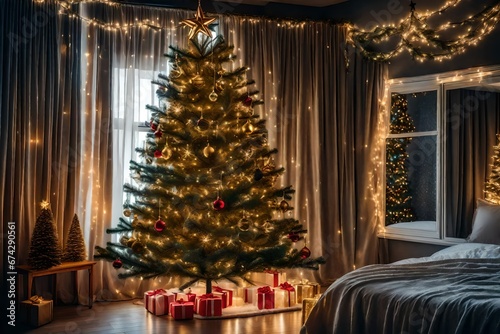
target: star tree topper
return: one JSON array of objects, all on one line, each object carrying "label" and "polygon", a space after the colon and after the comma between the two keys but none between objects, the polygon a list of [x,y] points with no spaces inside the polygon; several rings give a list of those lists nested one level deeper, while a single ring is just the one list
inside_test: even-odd
[{"label": "star tree topper", "polygon": [[201,0],[198,1],[198,6],[196,14],[194,18],[188,19],[183,20],[181,23],[191,28],[191,29],[187,38],[191,39],[199,33],[202,33],[209,37],[212,37],[210,31],[208,27],[210,24],[216,20],[216,17],[206,17],[201,7]]}]

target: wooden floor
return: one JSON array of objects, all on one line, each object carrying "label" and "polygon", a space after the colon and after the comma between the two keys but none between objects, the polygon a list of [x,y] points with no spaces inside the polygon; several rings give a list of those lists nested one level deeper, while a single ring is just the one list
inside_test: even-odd
[{"label": "wooden floor", "polygon": [[95,302],[92,309],[85,306],[54,306],[53,322],[34,329],[17,324],[15,333],[41,333],[46,334],[67,333],[84,334],[88,333],[97,334],[137,333],[144,334],[168,333],[177,334],[199,333],[216,334],[298,334],[301,326],[301,311],[292,311],[251,317],[215,320],[202,320],[198,319],[179,321],[174,320],[169,316],[155,316],[145,310],[143,305],[134,304],[134,301],[122,301],[118,302]]}]

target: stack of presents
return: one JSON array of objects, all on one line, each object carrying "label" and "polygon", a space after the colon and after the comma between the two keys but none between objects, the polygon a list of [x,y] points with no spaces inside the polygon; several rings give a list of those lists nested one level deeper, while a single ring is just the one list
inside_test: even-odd
[{"label": "stack of presents", "polygon": [[232,308],[231,313],[238,307],[257,310],[285,308],[303,306],[303,320],[307,316],[304,312],[308,312],[320,296],[320,284],[302,280],[298,281],[293,280],[286,282],[286,274],[274,271],[267,271],[260,273],[251,273],[248,279],[256,284],[245,287],[239,287],[234,283],[227,281],[217,282],[217,285],[212,286],[212,293],[206,294],[206,287],[200,284],[183,291],[172,289],[168,290],[160,289],[148,291],[144,294],[144,305],[148,311],[158,316],[170,315],[177,320],[193,319],[195,313],[200,317],[221,317]]}]

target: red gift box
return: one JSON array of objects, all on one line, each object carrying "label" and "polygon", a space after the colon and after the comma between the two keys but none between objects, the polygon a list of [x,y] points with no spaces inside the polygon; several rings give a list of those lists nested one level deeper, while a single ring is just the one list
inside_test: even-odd
[{"label": "red gift box", "polygon": [[147,300],[145,305],[147,310],[152,313],[156,315],[164,315],[168,314],[169,308],[170,303],[174,302],[175,299],[175,295],[162,289],[151,291],[146,292],[144,298]]},{"label": "red gift box", "polygon": [[213,290],[213,294],[217,296],[221,296],[222,300],[222,307],[225,308],[231,306],[232,306],[233,296],[233,290],[227,289],[222,288],[218,286],[214,286],[212,290]]},{"label": "red gift box", "polygon": [[264,286],[266,287],[262,287],[257,290],[257,305],[259,309],[273,309],[274,307],[274,291],[268,286]]},{"label": "red gift box", "polygon": [[193,319],[194,306],[194,302],[184,302],[183,298],[179,300],[170,304],[170,313],[172,317],[176,320],[184,320]]},{"label": "red gift box", "polygon": [[196,298],[195,312],[202,316],[222,316],[222,299],[212,294],[205,294]]}]

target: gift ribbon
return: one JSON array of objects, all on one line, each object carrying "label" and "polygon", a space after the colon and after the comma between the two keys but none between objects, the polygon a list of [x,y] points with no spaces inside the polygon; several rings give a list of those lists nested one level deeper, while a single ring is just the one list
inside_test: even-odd
[{"label": "gift ribbon", "polygon": [[[155,289],[157,290],[147,292],[147,294],[150,298],[151,297],[163,294],[163,293],[167,293],[167,291],[163,289]],[[163,300],[164,306],[164,312],[166,308],[168,311],[169,301],[168,295],[164,295],[164,302]],[[152,301],[153,306],[152,309],[152,313],[156,315],[156,307],[157,301],[154,297]],[[149,303],[149,299],[147,299],[148,305]]]},{"label": "gift ribbon", "polygon": [[[215,314],[215,299],[220,299],[220,298],[215,296],[211,293],[207,294],[205,294],[200,296],[199,299],[206,300],[207,300],[207,308],[209,307],[208,304],[208,302],[210,302],[211,314],[212,312],[211,316],[214,316]],[[197,312],[199,315],[200,311],[201,303],[197,303]],[[208,315],[208,311],[207,309],[207,313]]]},{"label": "gift ribbon", "polygon": [[33,304],[39,304],[43,301],[43,297],[36,295],[35,295],[31,297],[30,296],[29,301]]},{"label": "gift ribbon", "polygon": [[269,294],[267,293],[272,293],[272,291],[269,286],[264,286],[266,287],[261,287],[257,289],[258,293]]},{"label": "gift ribbon", "polygon": [[276,270],[266,270],[263,272],[269,274],[273,275],[273,286],[278,286],[279,280],[279,272]]},{"label": "gift ribbon", "polygon": [[[265,307],[268,296],[265,295],[274,294],[274,293],[269,286],[265,286],[257,289],[258,295],[263,294],[263,299],[262,304],[263,302],[263,308],[268,308],[266,307]],[[260,301],[260,297],[258,297],[258,304]],[[274,302],[273,300],[273,306],[270,308],[274,308]]]},{"label": "gift ribbon", "polygon": [[279,285],[280,289],[288,291],[288,305],[290,308],[291,304],[291,292],[294,292],[295,290],[295,288],[290,284],[287,282],[285,282]]}]

